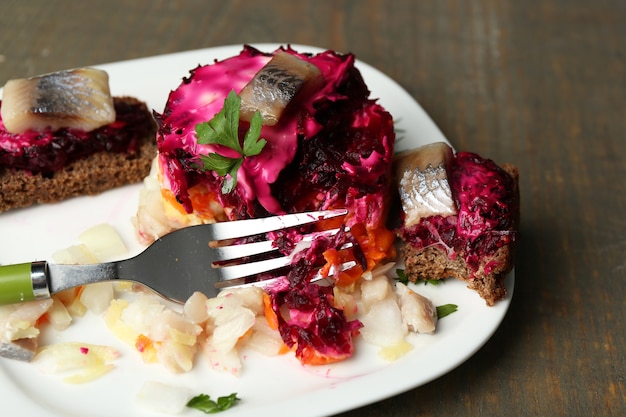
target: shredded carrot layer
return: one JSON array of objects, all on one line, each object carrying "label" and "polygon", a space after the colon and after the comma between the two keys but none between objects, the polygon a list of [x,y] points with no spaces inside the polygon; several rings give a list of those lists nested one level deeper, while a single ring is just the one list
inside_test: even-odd
[{"label": "shredded carrot layer", "polygon": [[300,353],[299,359],[302,364],[309,365],[322,365],[337,362],[343,361],[351,356],[351,354],[339,355],[325,355],[310,346],[306,346]]},{"label": "shredded carrot layer", "polygon": [[[209,190],[205,184],[200,183],[188,189],[189,196],[194,210],[194,214],[202,219],[210,221],[222,221],[226,220],[223,213],[216,213],[213,208],[216,207],[217,198],[215,193]],[[169,206],[176,210],[181,216],[187,216],[188,214],[182,205],[177,201],[176,197],[172,191],[165,189],[161,189],[162,198],[167,202]]]},{"label": "shredded carrot layer", "polygon": [[156,350],[154,343],[150,338],[143,334],[139,334],[135,342],[135,346],[136,350],[140,353],[142,358],[145,363],[153,363],[157,361]]},{"label": "shredded carrot layer", "polygon": [[[264,314],[267,322],[270,328],[274,330],[278,331],[278,319],[276,314],[272,307],[272,301],[270,295],[267,293],[263,293]],[[279,355],[286,354],[292,350],[283,342],[278,352]]]},{"label": "shredded carrot layer", "polygon": [[272,307],[272,301],[270,295],[267,293],[263,293],[264,313],[266,319],[271,329],[278,330],[278,319],[275,312]]},{"label": "shredded carrot layer", "polygon": [[[396,257],[396,253],[394,244],[395,238],[395,234],[386,228],[382,227],[368,230],[363,223],[357,223],[351,227],[350,233],[354,236],[365,256],[367,263],[366,270],[371,270],[380,262],[385,259],[392,259]],[[345,262],[354,260],[358,262],[354,253],[354,249],[348,249],[342,250],[330,249],[323,253],[326,263],[321,272],[327,276],[333,266],[337,266]],[[357,266],[346,271],[339,273],[337,280],[337,285],[341,287],[346,287],[353,284],[360,277],[364,271],[362,267],[357,264]]]}]

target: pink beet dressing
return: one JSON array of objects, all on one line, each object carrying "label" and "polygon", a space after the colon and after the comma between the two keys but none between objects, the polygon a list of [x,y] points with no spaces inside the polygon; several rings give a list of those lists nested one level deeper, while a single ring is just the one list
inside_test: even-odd
[{"label": "pink beet dressing", "polygon": [[[390,167],[394,140],[393,123],[390,115],[368,98],[369,92],[353,65],[355,57],[327,52],[315,55],[301,54],[289,48],[285,51],[311,63],[321,70],[324,81],[317,91],[303,97],[299,96],[287,108],[278,123],[273,126],[263,126],[260,136],[268,141],[259,156],[245,158],[238,175],[238,185],[233,195],[223,195],[219,190],[220,179],[213,173],[202,173],[194,165],[202,154],[216,152],[226,155],[228,151],[213,145],[198,145],[195,134],[195,126],[212,118],[223,106],[225,97],[232,90],[238,93],[271,58],[271,54],[262,53],[251,47],[244,47],[240,55],[193,69],[176,90],[171,92],[163,113],[156,116],[160,126],[158,137],[160,167],[165,176],[165,186],[171,190],[187,212],[191,213],[195,210],[186,190],[201,180],[212,184],[223,206],[234,206],[233,218],[251,217],[302,210],[294,195],[300,191],[292,187],[307,188],[308,184],[290,184],[305,175],[289,171],[313,170],[312,166],[302,167],[303,161],[295,161],[298,148],[302,143],[321,135],[325,142],[311,146],[323,147],[328,144],[329,129],[322,117],[332,116],[331,112],[346,112],[348,122],[337,132],[349,135],[346,140],[353,141],[354,137],[363,136],[363,142],[350,149],[348,143],[337,142],[345,148],[334,151],[348,151],[352,157],[339,161],[330,161],[322,151],[317,152],[320,164],[325,164],[322,178],[311,172],[307,178],[315,177],[326,182],[318,187],[323,195],[319,195],[320,206],[309,209],[323,208],[339,200],[352,205],[353,213],[366,212],[366,217],[354,220],[364,221],[372,214],[366,209],[371,198],[354,198],[378,192],[378,199],[382,200],[389,184],[380,183],[380,176]],[[351,190],[347,187],[329,192],[328,182],[337,183],[338,177],[346,175],[357,178],[364,184],[361,190]],[[247,129],[246,122],[240,122],[242,128]],[[369,152],[359,150],[359,145]]]}]

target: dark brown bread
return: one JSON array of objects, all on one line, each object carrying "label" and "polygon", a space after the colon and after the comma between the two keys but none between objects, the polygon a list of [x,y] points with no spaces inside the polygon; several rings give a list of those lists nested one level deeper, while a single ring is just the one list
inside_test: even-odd
[{"label": "dark brown bread", "polygon": [[[133,183],[141,182],[149,173],[152,161],[156,154],[156,142],[155,135],[156,127],[153,123],[141,133],[141,137],[137,152],[129,153],[119,153],[99,152],[87,158],[76,161],[51,175],[33,174],[28,171],[21,170],[0,168],[0,212],[38,204],[58,202],[72,197],[98,194],[113,188]],[[138,100],[131,97],[116,98],[116,100],[124,100],[130,103],[138,103]],[[149,115],[148,109],[144,105],[139,107]]]},{"label": "dark brown bread", "polygon": [[[420,249],[403,242],[400,249],[401,256],[405,264],[405,271],[410,281],[414,282],[420,279],[441,279],[454,278],[466,282],[469,288],[476,291],[490,306],[507,296],[507,292],[504,282],[507,273],[511,271],[514,265],[515,246],[514,242],[498,249],[494,256],[481,261],[478,271],[472,276],[472,271],[465,262],[463,254],[459,254],[454,259],[450,259],[445,250],[432,246]],[[515,186],[514,192],[519,202],[519,173],[517,167],[510,164],[503,164],[502,168],[513,177]],[[483,270],[486,264],[495,260],[499,267],[487,273]],[[519,210],[515,217],[513,228],[517,229],[519,225]]]}]

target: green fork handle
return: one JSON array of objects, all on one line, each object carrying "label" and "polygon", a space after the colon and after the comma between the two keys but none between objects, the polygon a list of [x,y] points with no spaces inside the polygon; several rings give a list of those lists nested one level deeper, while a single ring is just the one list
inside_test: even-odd
[{"label": "green fork handle", "polygon": [[10,265],[0,266],[0,305],[10,304],[49,298],[50,294],[48,284],[47,262],[43,261],[32,262]]}]

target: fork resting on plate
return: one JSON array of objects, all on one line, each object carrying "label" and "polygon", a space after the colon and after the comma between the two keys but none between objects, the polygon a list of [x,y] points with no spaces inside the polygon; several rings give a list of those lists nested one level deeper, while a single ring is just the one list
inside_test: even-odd
[{"label": "fork resting on plate", "polygon": [[[271,239],[251,243],[233,244],[221,241],[257,235],[312,223],[347,214],[346,209],[337,209],[284,215],[271,217],[193,226],[174,231],[158,239],[137,256],[124,260],[105,263],[82,265],[57,264],[40,261],[11,265],[0,266],[0,305],[29,301],[48,298],[53,294],[67,289],[91,283],[114,280],[134,281],[145,285],[164,297],[182,304],[197,290],[209,297],[215,297],[221,288],[244,285],[263,285],[275,278],[281,269],[290,265],[292,261],[292,255],[256,260],[259,255],[265,255],[278,250]],[[314,232],[304,236],[304,240],[312,240],[321,234],[331,237],[341,229],[331,229]],[[354,266],[354,261],[341,265],[341,271]],[[257,281],[254,277],[262,273],[263,281]],[[255,261],[250,260],[249,256],[255,256]]]}]

